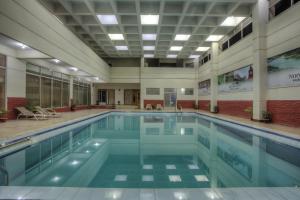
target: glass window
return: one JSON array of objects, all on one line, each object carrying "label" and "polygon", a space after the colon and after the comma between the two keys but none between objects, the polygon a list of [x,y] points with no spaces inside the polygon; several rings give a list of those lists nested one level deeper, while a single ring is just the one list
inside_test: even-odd
[{"label": "glass window", "polygon": [[41,106],[44,107],[51,107],[51,79],[43,77],[41,79]]},{"label": "glass window", "polygon": [[34,106],[40,105],[40,77],[35,75],[27,74],[26,77],[26,97],[28,101],[28,103]]},{"label": "glass window", "polygon": [[53,80],[53,102],[52,106],[55,107],[61,107],[61,101],[62,97],[61,93],[62,89],[62,82],[57,80]]},{"label": "glass window", "polygon": [[181,88],[181,93],[185,95],[193,95],[194,93],[194,89],[192,88]]},{"label": "glass window", "polygon": [[160,88],[146,88],[146,95],[160,95]]},{"label": "glass window", "polygon": [[194,89],[192,88],[183,88],[184,90],[183,91],[184,95],[193,95],[194,93]]},{"label": "glass window", "polygon": [[78,99],[78,89],[79,85],[75,84],[73,84],[73,103],[75,104],[79,104]]},{"label": "glass window", "polygon": [[63,84],[62,87],[62,106],[69,106],[69,83],[65,82],[61,83]]},{"label": "glass window", "polygon": [[5,70],[1,68],[0,69],[0,109],[3,109],[5,106]]},{"label": "glass window", "polygon": [[0,53],[0,66],[2,67],[6,67],[6,56],[5,55],[1,55]]}]

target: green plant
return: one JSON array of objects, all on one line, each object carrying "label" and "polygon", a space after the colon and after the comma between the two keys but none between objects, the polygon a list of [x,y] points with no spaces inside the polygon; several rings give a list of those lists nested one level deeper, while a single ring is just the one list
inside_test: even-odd
[{"label": "green plant", "polygon": [[249,113],[252,121],[253,117],[253,108],[251,107],[247,107],[249,108],[244,109],[244,112]]},{"label": "green plant", "polygon": [[213,107],[213,113],[218,113],[219,111],[219,109],[217,105]]},{"label": "green plant", "polygon": [[33,112],[36,112],[37,111],[35,107],[35,106],[32,105],[32,104],[28,104],[24,107]]},{"label": "green plant", "polygon": [[4,109],[0,109],[0,117],[1,117],[7,114],[8,112],[8,111]]},{"label": "green plant", "polygon": [[249,108],[244,109],[244,112],[248,113],[252,115],[253,111],[253,108],[251,107],[247,107]]},{"label": "green plant", "polygon": [[262,114],[263,120],[270,122],[272,121],[272,113],[268,111],[262,111]]}]

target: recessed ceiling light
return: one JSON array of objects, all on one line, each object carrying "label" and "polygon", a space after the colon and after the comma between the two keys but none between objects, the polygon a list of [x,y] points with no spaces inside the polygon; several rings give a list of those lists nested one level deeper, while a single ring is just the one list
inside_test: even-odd
[{"label": "recessed ceiling light", "polygon": [[118,24],[118,23],[117,19],[115,15],[97,15],[98,19],[100,20],[101,24],[108,25]]},{"label": "recessed ceiling light", "polygon": [[78,68],[74,67],[70,67],[69,69],[76,72],[77,70],[78,72]]},{"label": "recessed ceiling light", "polygon": [[28,46],[22,43],[17,43],[17,47],[18,46],[23,49],[29,48],[28,47]]},{"label": "recessed ceiling light", "polygon": [[199,47],[195,50],[198,51],[204,52],[207,51],[210,47]]},{"label": "recessed ceiling light", "polygon": [[170,51],[181,51],[182,47],[183,46],[171,46],[170,49]]},{"label": "recessed ceiling light", "polygon": [[116,46],[114,47],[118,50],[128,50],[128,46]]},{"label": "recessed ceiling light", "polygon": [[158,24],[159,20],[159,15],[143,15],[139,16],[141,17],[141,24],[146,25],[154,25]]},{"label": "recessed ceiling light", "polygon": [[58,63],[60,63],[60,60],[56,59],[53,59],[53,62]]},{"label": "recessed ceiling light", "polygon": [[189,39],[190,35],[184,34],[178,34],[175,36],[175,40],[180,41],[185,41]]},{"label": "recessed ceiling light", "polygon": [[154,54],[144,54],[144,58],[153,58],[154,56]]},{"label": "recessed ceiling light", "polygon": [[189,58],[194,58],[192,59],[200,57],[200,55],[190,55]]},{"label": "recessed ceiling light", "polygon": [[231,17],[227,17],[221,24],[221,26],[236,26],[243,21],[246,17],[239,17],[229,16]]},{"label": "recessed ceiling light", "polygon": [[124,38],[123,34],[108,34],[108,36],[109,36],[111,40],[124,40]]},{"label": "recessed ceiling light", "polygon": [[157,35],[155,34],[142,34],[142,39],[145,40],[156,40]]},{"label": "recessed ceiling light", "polygon": [[169,54],[168,53],[167,58],[177,58],[177,55],[171,54]]},{"label": "recessed ceiling light", "polygon": [[212,35],[208,36],[209,37],[205,40],[208,41],[215,42],[220,40],[223,36],[224,35]]},{"label": "recessed ceiling light", "polygon": [[149,50],[147,51],[155,50],[155,46],[143,46],[143,50],[147,50],[145,51]]}]

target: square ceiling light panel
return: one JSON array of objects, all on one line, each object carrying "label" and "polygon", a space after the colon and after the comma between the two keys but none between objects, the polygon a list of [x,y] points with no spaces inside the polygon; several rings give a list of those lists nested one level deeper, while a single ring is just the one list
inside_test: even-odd
[{"label": "square ceiling light panel", "polygon": [[141,24],[144,25],[157,25],[159,21],[159,15],[142,15],[140,16],[141,18]]},{"label": "square ceiling light panel", "polygon": [[222,39],[223,37],[223,35],[212,35],[208,36],[208,38],[206,40],[206,41],[211,42],[216,42]]},{"label": "square ceiling light panel", "polygon": [[180,41],[187,41],[190,37],[190,35],[186,34],[178,34],[175,36],[175,40]]},{"label": "square ceiling light panel", "polygon": [[242,22],[245,18],[246,17],[239,17],[229,16],[231,17],[227,17],[221,24],[221,26],[236,26]]},{"label": "square ceiling light panel", "polygon": [[108,34],[109,38],[112,40],[124,40],[124,38],[123,34]]},{"label": "square ceiling light panel", "polygon": [[97,15],[97,18],[100,20],[101,24],[106,25],[113,25],[118,24],[118,23],[117,19],[115,15]]},{"label": "square ceiling light panel", "polygon": [[123,50],[128,50],[128,46],[115,46],[116,50],[120,50],[125,51]]},{"label": "square ceiling light panel", "polygon": [[204,52],[208,50],[209,50],[210,47],[199,47],[195,50],[197,51]]},{"label": "square ceiling light panel", "polygon": [[177,55],[172,54],[170,54],[166,56],[168,57],[166,58],[177,58]]},{"label": "square ceiling light panel", "polygon": [[194,59],[200,57],[200,55],[190,55],[189,58]]},{"label": "square ceiling light panel", "polygon": [[143,50],[147,51],[151,51],[155,50],[155,46],[143,46]]},{"label": "square ceiling light panel", "polygon": [[145,40],[156,40],[157,35],[155,34],[142,34],[142,39]]},{"label": "square ceiling light panel", "polygon": [[153,58],[154,56],[154,54],[144,54],[144,58]]},{"label": "square ceiling light panel", "polygon": [[170,49],[170,51],[181,51],[183,47],[181,46],[171,46]]}]

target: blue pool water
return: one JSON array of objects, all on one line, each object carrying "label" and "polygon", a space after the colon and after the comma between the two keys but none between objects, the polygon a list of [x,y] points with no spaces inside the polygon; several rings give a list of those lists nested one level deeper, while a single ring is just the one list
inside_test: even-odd
[{"label": "blue pool water", "polygon": [[[20,186],[50,186],[73,187],[122,188],[198,188],[221,187],[262,187],[295,186],[300,185],[300,142],[261,131],[223,121],[191,113],[178,114],[172,113],[129,113],[113,112],[102,116],[96,117],[70,129],[66,127],[60,129],[61,133],[18,151],[0,158],[0,165],[9,175],[9,185]],[[4,185],[3,173],[0,177],[0,184]]]}]

